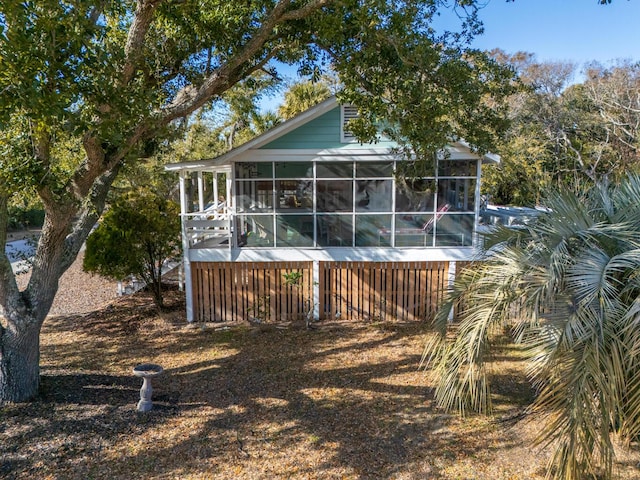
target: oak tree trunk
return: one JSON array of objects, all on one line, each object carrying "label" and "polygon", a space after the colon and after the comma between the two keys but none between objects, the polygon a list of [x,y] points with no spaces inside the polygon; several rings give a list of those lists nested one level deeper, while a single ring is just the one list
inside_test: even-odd
[{"label": "oak tree trunk", "polygon": [[39,383],[39,341],[40,325],[36,322],[29,322],[28,326],[18,331],[11,329],[5,329],[2,335],[0,343],[0,402],[22,402],[30,400],[38,393]]},{"label": "oak tree trunk", "polygon": [[28,401],[37,395],[39,386],[40,331],[52,305],[59,286],[59,279],[74,261],[81,247],[104,208],[106,195],[119,170],[118,166],[97,176],[82,210],[77,209],[77,202],[69,199],[66,204],[61,197],[43,188],[39,192],[45,208],[45,220],[31,267],[31,274],[27,288],[20,292],[9,259],[4,253],[7,234],[7,204],[0,192],[0,403]]}]

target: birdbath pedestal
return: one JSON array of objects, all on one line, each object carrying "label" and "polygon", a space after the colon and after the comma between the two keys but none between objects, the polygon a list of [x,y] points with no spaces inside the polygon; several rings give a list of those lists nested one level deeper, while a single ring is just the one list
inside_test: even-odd
[{"label": "birdbath pedestal", "polygon": [[133,370],[134,375],[143,379],[143,384],[140,391],[140,400],[137,405],[137,411],[142,412],[146,412],[152,410],[152,394],[153,390],[151,382],[152,378],[159,375],[164,371],[162,366],[155,364],[141,364],[134,367]]}]

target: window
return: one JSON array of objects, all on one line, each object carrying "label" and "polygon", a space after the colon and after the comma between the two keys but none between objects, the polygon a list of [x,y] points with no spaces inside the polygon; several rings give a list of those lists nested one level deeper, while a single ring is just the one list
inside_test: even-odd
[{"label": "window", "polygon": [[361,246],[378,247],[382,246],[386,247],[391,246],[391,236],[386,234],[391,228],[391,215],[385,214],[383,215],[356,215],[355,236],[355,246]]},{"label": "window", "polygon": [[236,178],[239,179],[266,178],[273,178],[273,166],[271,162],[248,162],[246,163],[237,163],[235,167],[236,169]]},{"label": "window", "polygon": [[399,180],[394,177],[394,162],[336,162],[256,162],[236,165],[237,219],[238,245],[249,247],[275,247],[290,248],[313,247],[447,247],[472,245],[475,221],[477,160],[443,160],[432,177]]},{"label": "window", "polygon": [[317,178],[333,178],[344,179],[353,177],[353,162],[329,162],[327,163],[318,163],[316,167],[316,174]]},{"label": "window", "polygon": [[313,178],[313,162],[275,162],[275,178]]},{"label": "window", "polygon": [[355,204],[356,212],[390,212],[392,209],[392,200],[393,180],[383,180],[356,180],[356,185],[355,192],[356,200]]},{"label": "window", "polygon": [[352,215],[322,215],[318,214],[316,223],[317,233],[317,242],[320,247],[339,247],[352,246],[353,242],[353,219]]},{"label": "window", "polygon": [[438,177],[452,176],[471,177],[476,177],[477,167],[477,160],[440,160],[438,163]]},{"label": "window", "polygon": [[[410,246],[424,247],[433,245],[433,240],[435,224],[435,218],[434,214],[412,214],[405,213],[395,215],[395,228],[393,232],[395,236],[395,247],[412,247]],[[390,229],[387,236],[391,237],[391,231]]]},{"label": "window", "polygon": [[468,178],[454,178],[452,179],[443,179],[438,181],[438,189],[437,202],[439,206],[449,204],[452,210],[456,211],[475,212],[475,190],[476,180]]},{"label": "window", "polygon": [[361,178],[389,177],[393,177],[394,170],[392,162],[356,162],[356,177]]},{"label": "window", "polygon": [[433,212],[435,203],[436,183],[434,179],[406,179],[397,182],[396,191],[396,201],[395,212]]},{"label": "window", "polygon": [[449,215],[444,215],[436,222],[435,229],[435,246],[441,247],[454,246],[471,246],[473,238],[473,228],[476,217],[472,214],[466,214],[458,215],[453,214]]},{"label": "window", "polygon": [[241,182],[237,182],[237,186],[236,190],[238,210],[242,212],[267,212],[273,210],[273,185],[271,181],[245,181]]},{"label": "window", "polygon": [[353,211],[353,180],[318,180],[316,185],[317,193],[317,212],[349,212]]},{"label": "window", "polygon": [[276,215],[276,247],[312,247],[314,243],[314,223],[312,215]]},{"label": "window", "polygon": [[273,219],[273,215],[238,215],[236,218],[236,228],[239,233],[238,240],[238,246],[245,247],[269,247],[274,246]]},{"label": "window", "polygon": [[281,211],[300,210],[311,211],[313,207],[313,182],[309,180],[275,180],[275,192],[277,200],[277,210]]}]

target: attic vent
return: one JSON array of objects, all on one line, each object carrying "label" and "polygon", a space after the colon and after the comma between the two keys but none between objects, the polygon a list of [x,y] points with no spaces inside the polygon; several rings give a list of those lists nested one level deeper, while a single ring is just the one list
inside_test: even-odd
[{"label": "attic vent", "polygon": [[347,129],[347,125],[349,121],[358,117],[358,111],[357,107],[350,105],[343,105],[341,109],[342,113],[341,132],[341,142],[346,143],[357,142],[357,138],[349,131]]}]

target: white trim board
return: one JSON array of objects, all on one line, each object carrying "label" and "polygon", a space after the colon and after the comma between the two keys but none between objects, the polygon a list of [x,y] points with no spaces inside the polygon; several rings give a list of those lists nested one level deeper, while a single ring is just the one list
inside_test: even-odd
[{"label": "white trim board", "polygon": [[232,249],[217,249],[197,248],[189,250],[189,262],[231,262],[298,261],[340,261],[383,262],[394,261],[398,262],[409,261],[468,261],[474,259],[477,251],[472,247],[448,248],[396,248],[392,249],[371,247],[345,248],[328,248],[323,249],[311,248],[272,248],[254,249],[250,248]]}]

